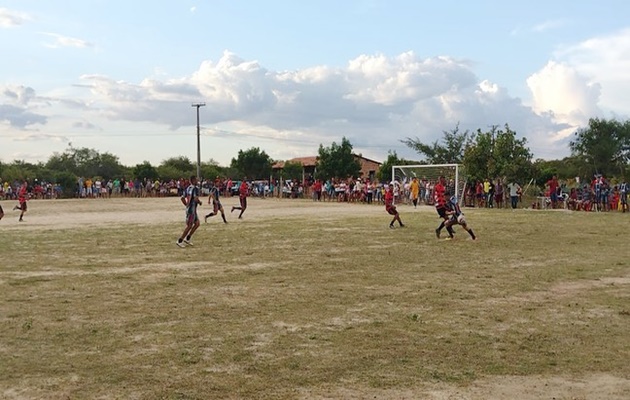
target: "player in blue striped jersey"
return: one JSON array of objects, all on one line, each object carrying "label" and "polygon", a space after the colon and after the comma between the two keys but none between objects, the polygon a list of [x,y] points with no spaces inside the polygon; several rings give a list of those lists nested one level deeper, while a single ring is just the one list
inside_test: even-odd
[{"label": "player in blue striped jersey", "polygon": [[[452,195],[446,205],[447,209],[446,213],[449,217],[446,223],[445,222],[445,227],[451,227],[456,224],[461,225],[463,229],[467,231],[473,240],[476,240],[476,236],[473,231],[472,228],[468,227],[466,219],[462,211],[461,210],[456,197]],[[454,237],[449,230],[450,239]]]}]

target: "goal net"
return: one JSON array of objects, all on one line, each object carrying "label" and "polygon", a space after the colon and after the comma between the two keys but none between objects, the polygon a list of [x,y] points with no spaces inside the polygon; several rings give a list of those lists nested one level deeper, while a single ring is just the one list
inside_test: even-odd
[{"label": "goal net", "polygon": [[457,164],[439,164],[435,165],[397,165],[392,167],[392,172],[393,182],[399,194],[394,201],[401,203],[410,203],[410,194],[409,186],[414,177],[418,180],[420,186],[419,201],[421,204],[434,205],[433,189],[440,176],[444,176],[446,181],[446,188],[449,193],[456,196],[460,204],[465,190],[465,180],[462,171],[462,166]]}]

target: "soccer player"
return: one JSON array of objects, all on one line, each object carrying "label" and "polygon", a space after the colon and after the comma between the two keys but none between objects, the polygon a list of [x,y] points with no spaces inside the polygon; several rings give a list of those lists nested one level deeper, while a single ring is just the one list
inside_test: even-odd
[{"label": "soccer player", "polygon": [[[457,224],[461,225],[469,234],[473,240],[476,240],[476,237],[472,229],[473,228],[468,227],[466,219],[459,206],[456,197],[452,196],[449,200],[447,205],[448,209],[447,214],[449,218],[445,225],[447,228]],[[451,231],[449,231],[450,240],[454,237]]]},{"label": "soccer player", "polygon": [[4,212],[1,205],[0,206],[0,221],[4,216]]},{"label": "soccer player", "polygon": [[21,210],[19,218],[19,222],[24,222],[23,217],[27,210],[28,188],[28,184],[26,180],[24,180],[18,192],[18,199],[19,205],[14,207],[13,210]]},{"label": "soccer player", "polygon": [[400,227],[406,226],[402,222],[398,212],[394,204],[394,200],[393,185],[389,184],[390,185],[386,185],[385,200],[385,208],[388,213],[393,216],[393,218],[389,225],[389,229],[394,229],[394,222],[398,221]]},{"label": "soccer player", "polygon": [[220,185],[216,184],[211,187],[208,201],[209,205],[212,201],[213,208],[213,212],[211,212],[204,217],[204,220],[207,224],[207,219],[216,215],[220,212],[223,220],[226,225],[227,221],[225,216],[224,209],[221,203],[220,198]]},{"label": "soccer player", "polygon": [[245,211],[247,207],[247,198],[249,190],[249,189],[248,185],[246,181],[246,177],[244,177],[239,187],[239,196],[240,206],[237,207],[235,206],[232,207],[231,212],[235,210],[240,210],[240,215],[239,213],[238,219],[242,219],[242,216]]},{"label": "soccer player", "polygon": [[199,189],[197,186],[197,177],[193,175],[190,179],[190,185],[186,188],[180,201],[186,206],[186,226],[182,234],[176,243],[181,248],[186,247],[186,245],[192,246],[193,244],[191,238],[194,233],[199,226],[199,221],[197,213],[197,206],[203,204],[199,198]]},{"label": "soccer player", "polygon": [[[446,212],[447,212],[445,178],[444,176],[440,176],[438,181],[434,187],[434,199],[436,210],[440,218],[442,218],[442,221],[438,228],[435,231],[436,235],[439,240],[441,231],[445,226],[447,220],[448,221],[449,217]],[[454,233],[452,226],[447,226],[446,229],[451,237]]]}]

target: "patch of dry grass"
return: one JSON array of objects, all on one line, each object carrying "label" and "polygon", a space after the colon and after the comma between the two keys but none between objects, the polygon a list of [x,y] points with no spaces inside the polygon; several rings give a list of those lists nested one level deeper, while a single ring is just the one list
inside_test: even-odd
[{"label": "patch of dry grass", "polygon": [[[460,393],[457,398],[497,398],[504,377],[522,377],[524,382],[608,379],[610,390],[571,392],[568,383],[558,395],[573,393],[615,398],[630,397],[630,270],[628,259],[628,215],[517,210],[467,210],[468,218],[481,240],[472,242],[460,228],[454,241],[438,241],[432,233],[438,221],[434,212],[401,207],[402,218],[409,228],[388,230],[389,216],[379,207],[289,202],[253,201],[242,222],[232,218],[227,226],[215,221],[199,228],[193,248],[179,249],[173,243],[182,228],[174,201],[156,199],[147,210],[116,208],[121,222],[56,227],[52,225],[20,226],[1,221],[0,323],[0,398],[153,398],[176,399],[237,398],[432,398]],[[43,208],[57,206],[39,202],[31,205],[30,221],[45,218]],[[164,222],[150,217],[151,210],[164,216],[171,208],[178,216]],[[100,202],[82,214],[98,222]],[[123,223],[126,213],[146,213],[131,223]]]}]

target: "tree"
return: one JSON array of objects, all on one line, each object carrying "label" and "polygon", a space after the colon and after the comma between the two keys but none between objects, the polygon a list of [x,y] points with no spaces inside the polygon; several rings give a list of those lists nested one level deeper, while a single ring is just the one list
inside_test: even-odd
[{"label": "tree", "polygon": [[509,179],[525,180],[533,175],[532,154],[526,145],[527,141],[525,138],[517,139],[514,131],[506,124],[503,131],[494,126],[487,132],[477,131],[474,143],[467,147],[464,156],[463,163],[469,177],[473,179],[504,177]]},{"label": "tree", "polygon": [[196,168],[188,157],[182,156],[172,157],[162,161],[162,162],[158,167],[158,172],[161,180],[167,180],[183,178],[187,178],[196,174]]},{"label": "tree", "polygon": [[69,172],[77,176],[90,177],[100,176],[104,179],[110,179],[124,175],[127,171],[126,167],[120,164],[118,157],[109,153],[100,154],[97,150],[86,148],[74,148],[71,143],[66,151],[60,154],[55,152],[49,159],[46,164],[46,168],[55,171],[64,171]]},{"label": "tree", "polygon": [[271,175],[272,160],[265,152],[256,147],[244,151],[239,149],[237,158],[233,158],[231,161],[231,167],[235,168],[242,177],[246,177],[249,179],[262,179],[267,178]]},{"label": "tree", "polygon": [[419,138],[412,139],[408,138],[400,141],[423,156],[427,164],[460,164],[463,162],[465,151],[474,141],[475,133],[471,134],[467,129],[465,132],[459,132],[459,122],[451,132],[443,131],[442,144],[437,141],[429,145],[421,142]]},{"label": "tree", "polygon": [[609,120],[593,118],[589,120],[588,127],[579,129],[575,134],[575,138],[569,145],[573,155],[580,158],[589,169],[589,176],[596,172],[605,176],[624,175],[630,160],[630,121],[621,122],[616,120]]},{"label": "tree", "polygon": [[325,148],[320,143],[318,154],[316,168],[316,177],[325,180],[334,177],[344,179],[351,177],[360,177],[361,165],[352,152],[352,145],[344,136],[340,145],[335,142],[329,147]]},{"label": "tree", "polygon": [[207,162],[201,162],[201,171],[202,177],[212,180],[217,177],[223,176],[225,169],[219,166],[219,164],[215,160],[211,159]]},{"label": "tree", "polygon": [[392,181],[392,167],[396,165],[414,165],[423,164],[426,162],[421,162],[409,160],[403,158],[399,158],[396,152],[389,151],[387,159],[383,163],[376,174],[376,178],[381,182],[388,182]]},{"label": "tree", "polygon": [[296,162],[286,161],[283,167],[281,172],[281,176],[283,180],[290,180],[297,179],[298,181],[302,181],[302,177],[304,168],[302,162]]},{"label": "tree", "polygon": [[133,169],[132,174],[134,178],[142,180],[147,179],[152,181],[159,177],[157,169],[151,165],[149,161],[145,161],[142,163],[136,165]]}]

